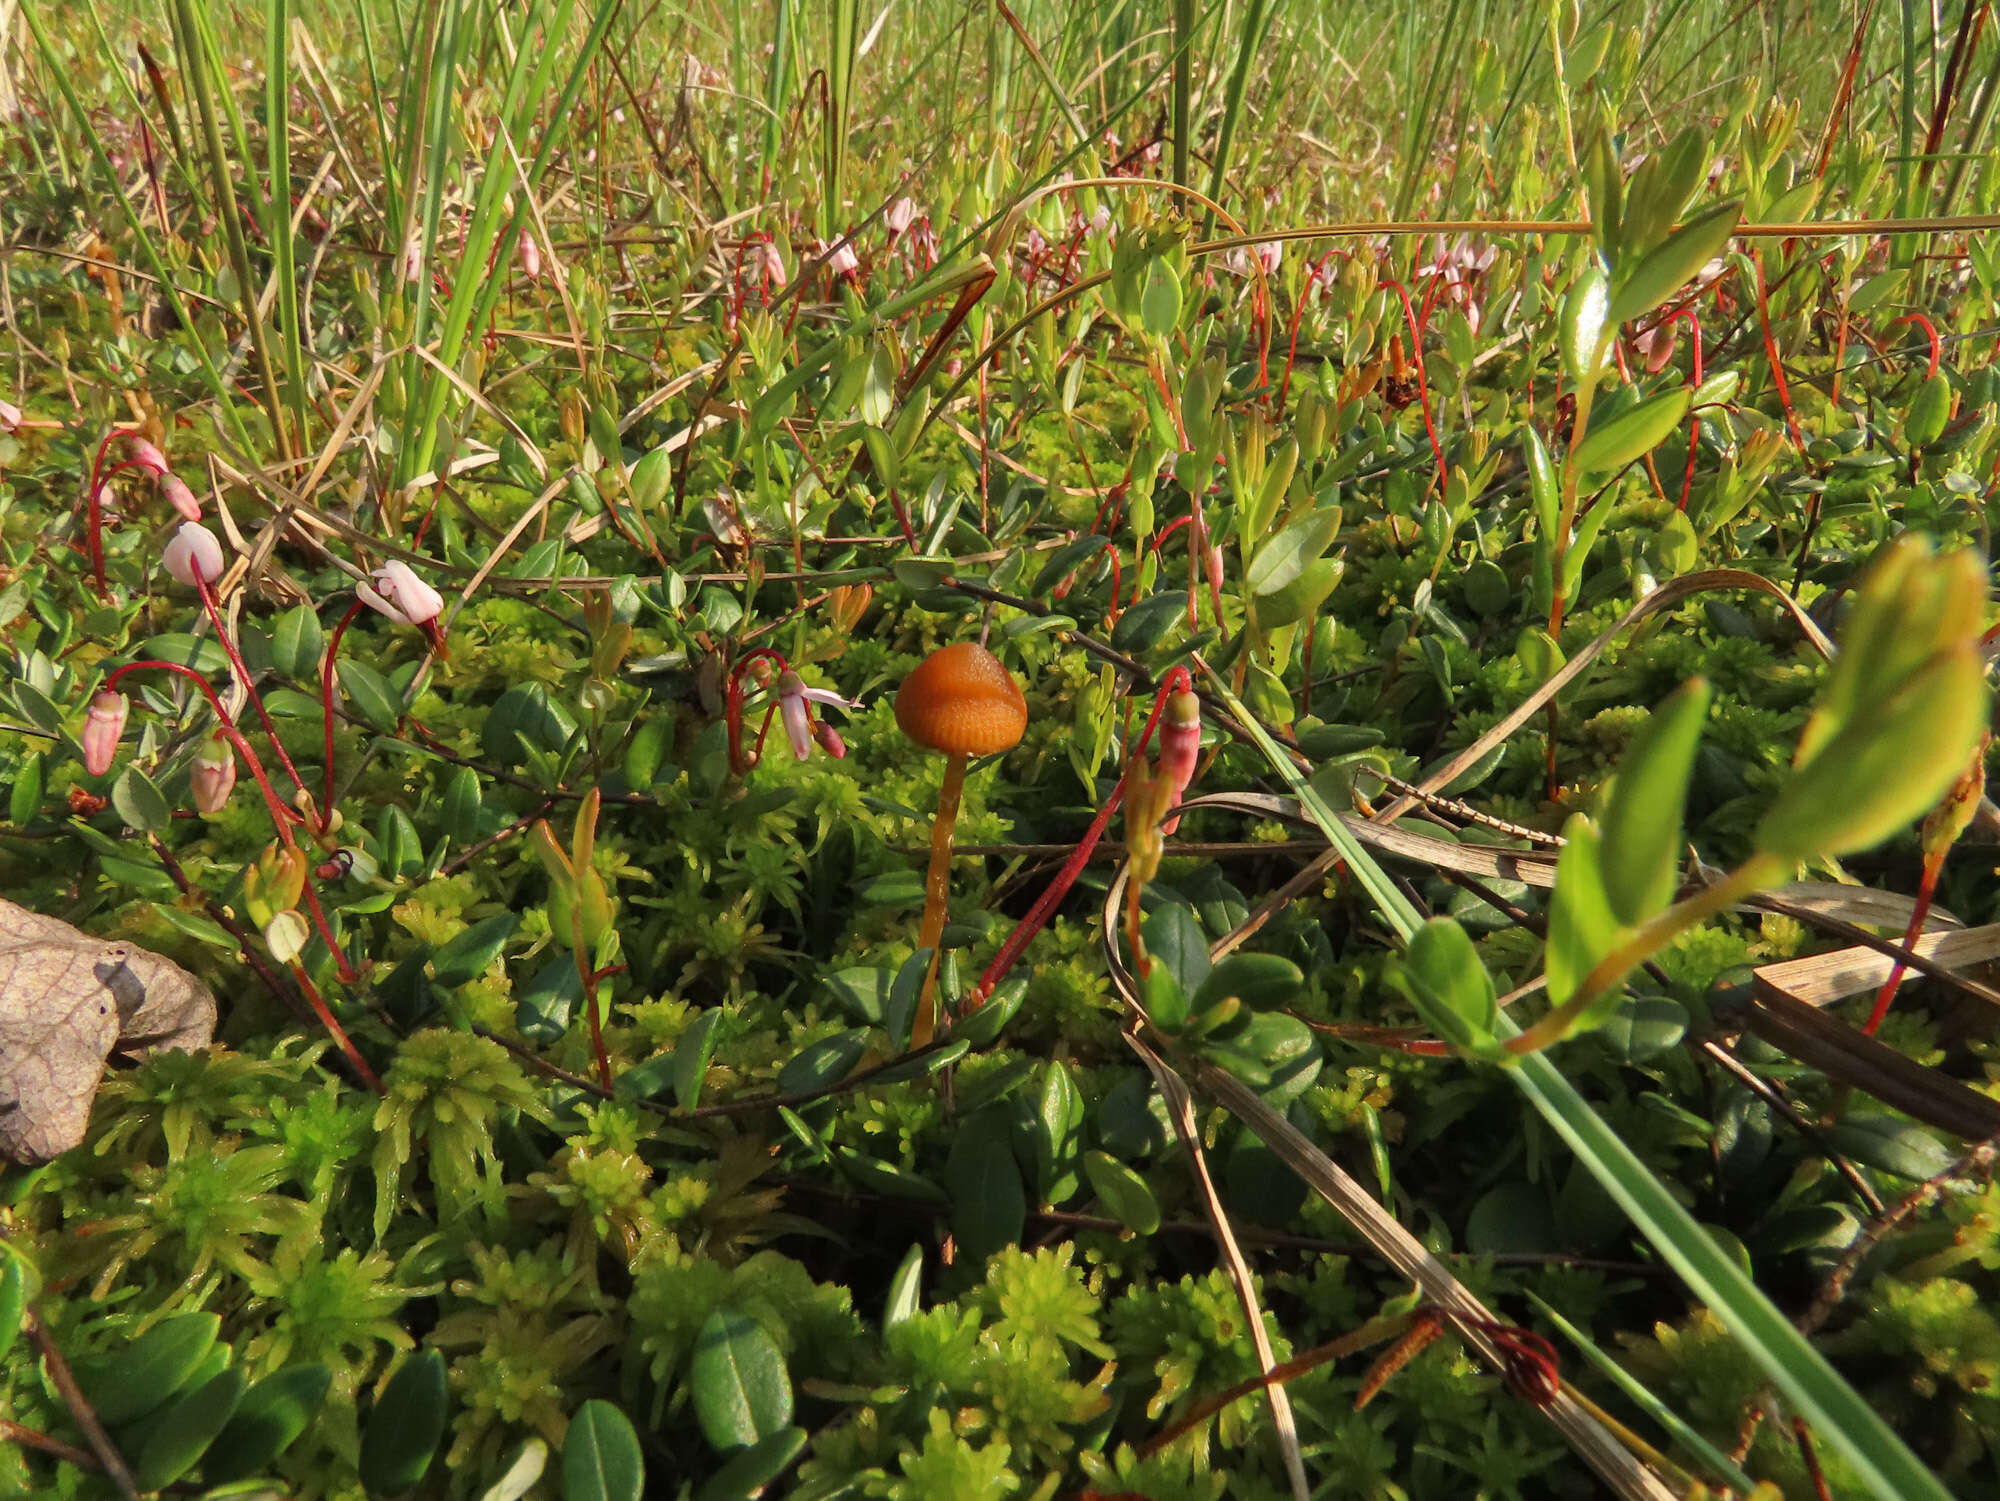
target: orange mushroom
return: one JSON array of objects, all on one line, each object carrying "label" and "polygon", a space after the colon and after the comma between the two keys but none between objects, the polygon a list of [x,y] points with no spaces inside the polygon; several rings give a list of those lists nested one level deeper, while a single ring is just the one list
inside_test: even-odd
[{"label": "orange mushroom", "polygon": [[1026,727],[1027,707],[1019,687],[1004,665],[981,644],[961,643],[940,648],[918,665],[903,682],[894,704],[898,724],[913,741],[948,757],[933,828],[919,945],[933,951],[912,1024],[911,1046],[923,1046],[935,1033],[939,945],[948,910],[949,871],[953,834],[967,765],[971,756],[1001,753],[1018,744]]}]

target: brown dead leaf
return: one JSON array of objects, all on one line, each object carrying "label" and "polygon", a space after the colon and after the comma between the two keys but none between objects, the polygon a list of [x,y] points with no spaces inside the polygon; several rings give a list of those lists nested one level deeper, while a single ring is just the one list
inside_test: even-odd
[{"label": "brown dead leaf", "polygon": [[0,899],[0,1154],[28,1164],[46,1161],[81,1142],[104,1063],[114,1048],[131,1053],[206,1047],[212,1039],[218,1011],[211,991],[171,960],[135,945],[95,938],[65,923]]}]

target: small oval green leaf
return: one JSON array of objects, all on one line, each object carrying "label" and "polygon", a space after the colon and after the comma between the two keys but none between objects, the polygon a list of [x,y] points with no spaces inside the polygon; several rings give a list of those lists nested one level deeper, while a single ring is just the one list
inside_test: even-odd
[{"label": "small oval green leaf", "polygon": [[361,1431],[359,1478],[372,1495],[394,1498],[414,1488],[428,1471],[444,1433],[447,1410],[446,1368],[442,1354],[432,1349],[412,1356],[387,1383]]},{"label": "small oval green leaf", "polygon": [[586,1401],[572,1419],[563,1445],[562,1482],[564,1501],[640,1501],[644,1488],[644,1464],[639,1439],[630,1421],[618,1406],[601,1398]]},{"label": "small oval green leaf", "polygon": [[707,1441],[721,1454],[755,1443],[790,1425],[793,1409],[793,1391],[782,1353],[766,1329],[745,1314],[732,1310],[719,1310],[708,1317],[698,1336],[690,1373],[696,1417]]}]

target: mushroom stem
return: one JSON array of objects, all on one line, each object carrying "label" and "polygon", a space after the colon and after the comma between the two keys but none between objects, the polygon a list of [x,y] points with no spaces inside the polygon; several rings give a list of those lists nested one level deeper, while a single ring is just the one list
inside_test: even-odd
[{"label": "mushroom stem", "polygon": [[936,990],[941,958],[940,941],[948,910],[950,867],[953,848],[953,834],[969,759],[966,754],[953,754],[948,757],[932,831],[930,860],[925,885],[925,903],[918,938],[919,947],[930,947],[932,955],[919,996],[912,1026],[910,1046],[925,1046],[935,1034],[937,1019]]}]

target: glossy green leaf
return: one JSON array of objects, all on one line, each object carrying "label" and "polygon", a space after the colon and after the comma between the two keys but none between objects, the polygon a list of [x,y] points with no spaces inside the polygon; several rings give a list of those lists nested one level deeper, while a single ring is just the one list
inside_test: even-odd
[{"label": "glossy green leaf", "polygon": [[1164,258],[1155,258],[1150,264],[1140,300],[1141,321],[1146,332],[1156,339],[1164,339],[1173,333],[1178,324],[1183,304],[1183,293],[1180,280],[1173,268]]},{"label": "glossy green leaf", "polygon": [[784,1473],[805,1449],[809,1436],[804,1429],[792,1426],[773,1434],[735,1455],[709,1478],[695,1493],[694,1501],[747,1501]]},{"label": "glossy green leaf", "polygon": [[1313,614],[1338,585],[1345,574],[1345,561],[1339,558],[1321,558],[1308,565],[1298,576],[1270,593],[1258,597],[1255,606],[1260,628],[1274,631],[1296,623]]},{"label": "glossy green leaf", "polygon": [[949,1195],[953,1236],[962,1253],[975,1263],[1019,1241],[1025,1222],[1028,1201],[1003,1108],[993,1107],[969,1117],[953,1140],[944,1176]]},{"label": "glossy green leaf", "polygon": [[1714,206],[1677,229],[1622,276],[1611,302],[1609,321],[1615,326],[1646,315],[1679,292],[1702,268],[1726,250],[1743,213],[1740,200]]},{"label": "glossy green leaf", "polygon": [[442,814],[445,831],[461,847],[473,843],[479,836],[482,793],[478,775],[471,766],[460,766],[452,775],[443,800]]},{"label": "glossy green leaf", "polygon": [[698,1334],[689,1377],[696,1417],[706,1440],[721,1454],[756,1443],[790,1425],[793,1409],[793,1393],[783,1354],[763,1327],[744,1313],[720,1309],[708,1317]]},{"label": "glossy green leaf", "polygon": [[1558,474],[1545,443],[1532,425],[1525,424],[1519,429],[1530,482],[1530,492],[1540,534],[1552,537],[1559,524],[1560,491]]},{"label": "glossy green leaf", "polygon": [[1439,917],[1426,922],[1409,941],[1404,960],[1405,977],[1412,988],[1424,1018],[1449,1041],[1462,1048],[1476,1048],[1491,1040],[1496,1012],[1496,993],[1493,980],[1463,927],[1454,919]]},{"label": "glossy green leaf", "polygon": [[1904,1179],[1923,1181],[1946,1172],[1955,1156],[1931,1131],[1916,1122],[1873,1111],[1853,1111],[1819,1137],[1823,1150]]},{"label": "glossy green leaf", "polygon": [[1573,456],[1578,470],[1596,475],[1617,470],[1647,455],[1676,430],[1687,414],[1691,393],[1683,386],[1657,394],[1603,422],[1593,423]]},{"label": "glossy green leaf", "polygon": [[1111,1216],[1139,1235],[1151,1235],[1158,1230],[1161,1220],[1160,1205],[1144,1177],[1105,1151],[1091,1150],[1083,1155],[1082,1166],[1091,1187]]},{"label": "glossy green leaf", "polygon": [[491,705],[480,728],[482,747],[487,757],[506,767],[520,766],[525,759],[523,744],[547,752],[559,750],[576,730],[576,721],[569,711],[554,700],[545,686],[532,681],[509,688]]},{"label": "glossy green leaf", "polygon": [[32,751],[23,757],[9,794],[9,819],[17,828],[27,824],[40,814],[45,791],[46,757],[42,751]]},{"label": "glossy green leaf", "polygon": [[1602,362],[1609,302],[1608,282],[1601,262],[1593,256],[1564,298],[1560,321],[1561,348],[1565,376],[1573,386],[1596,376]]},{"label": "glossy green leaf", "polygon": [[1320,560],[1337,535],[1342,520],[1340,507],[1331,507],[1315,512],[1285,527],[1256,549],[1245,575],[1244,585],[1251,594],[1259,597],[1277,594],[1298,580],[1312,564]]},{"label": "glossy green leaf", "polygon": [[111,794],[113,807],[128,828],[144,833],[158,832],[166,828],[171,820],[171,810],[159,789],[136,764],[127,764],[114,783]]},{"label": "glossy green leaf", "polygon": [[1025,977],[1016,977],[1003,982],[983,1004],[963,1014],[950,1028],[947,1035],[955,1041],[963,1041],[973,1048],[989,1047],[1001,1037],[1007,1025],[1018,1012],[1027,994],[1027,981]]},{"label": "glossy green leaf", "polygon": [[86,1399],[107,1426],[119,1427],[150,1413],[174,1396],[193,1376],[216,1343],[221,1318],[212,1312],[176,1315],[162,1321],[118,1354],[74,1363],[74,1373]]},{"label": "glossy green leaf", "polygon": [[1185,620],[1187,605],[1186,591],[1168,588],[1148,596],[1121,614],[1110,635],[1110,643],[1117,651],[1142,652],[1159,643],[1179,620]]},{"label": "glossy green leaf", "polygon": [[27,1277],[25,1265],[19,1257],[9,1256],[0,1270],[0,1362],[4,1360],[15,1344],[23,1324],[27,1303]]},{"label": "glossy green leaf", "polygon": [[227,1368],[168,1406],[146,1440],[133,1466],[134,1478],[142,1490],[157,1490],[173,1483],[192,1468],[227,1426],[243,1398],[246,1378],[241,1368]]},{"label": "glossy green leaf", "polygon": [[638,1435],[622,1410],[611,1402],[593,1398],[582,1405],[573,1416],[562,1446],[562,1501],[639,1501],[644,1492],[645,1469]]},{"label": "glossy green leaf", "polygon": [[213,1485],[230,1483],[260,1473],[304,1433],[327,1395],[332,1375],[324,1364],[289,1365],[251,1387],[212,1446],[203,1467],[204,1480]]},{"label": "glossy green leaf", "polygon": [[317,678],[325,636],[317,614],[310,605],[301,604],[281,615],[273,627],[271,651],[273,665],[281,675],[299,681]]},{"label": "glossy green leaf", "polygon": [[354,713],[369,726],[383,733],[393,733],[402,715],[402,698],[381,674],[365,663],[343,655],[336,668],[336,679]]},{"label": "glossy green leaf", "polygon": [[673,1077],[677,1104],[684,1111],[693,1110],[698,1105],[724,1012],[719,1008],[712,1008],[701,1013],[683,1032],[675,1047]]},{"label": "glossy green leaf", "polygon": [[1592,969],[1620,944],[1626,933],[1613,911],[1605,885],[1599,829],[1585,816],[1577,813],[1564,824],[1563,834],[1566,842],[1558,861],[1555,890],[1550,903],[1545,963],[1550,1004],[1565,1003]]},{"label": "glossy green leaf", "polygon": [[1191,996],[1198,993],[1212,969],[1207,940],[1189,909],[1178,901],[1163,904],[1143,922],[1141,931],[1147,954],[1154,963],[1165,965],[1184,993]]},{"label": "glossy green leaf", "polygon": [[517,929],[519,922],[518,915],[510,911],[487,917],[458,933],[435,952],[432,960],[433,977],[438,985],[450,989],[468,984],[485,973]]},{"label": "glossy green leaf", "polygon": [[1216,963],[1198,986],[1193,998],[1195,1008],[1202,1009],[1232,994],[1254,1009],[1273,1009],[1290,1004],[1304,984],[1305,974],[1295,963],[1277,954],[1236,952]]},{"label": "glossy green leaf", "polygon": [[397,1497],[414,1488],[429,1470],[444,1435],[448,1401],[444,1356],[433,1349],[412,1355],[383,1388],[361,1430],[359,1476],[372,1497]]},{"label": "glossy green leaf", "polygon": [[807,1046],[786,1063],[780,1071],[776,1082],[779,1094],[796,1094],[820,1089],[836,1083],[853,1070],[867,1050],[869,1034],[865,1029],[850,1029]]},{"label": "glossy green leaf", "polygon": [[669,495],[673,472],[673,451],[663,446],[649,451],[633,465],[628,477],[628,492],[633,504],[643,510],[657,510]]},{"label": "glossy green leaf", "polygon": [[924,1246],[912,1243],[891,1279],[884,1309],[883,1326],[885,1331],[905,1321],[921,1310],[921,1296],[924,1261]]},{"label": "glossy green leaf", "polygon": [[1602,880],[1607,903],[1615,920],[1634,926],[1664,909],[1673,895],[1679,864],[1687,793],[1711,695],[1707,680],[1696,678],[1666,699],[1643,723],[1621,762],[1600,822]]}]

